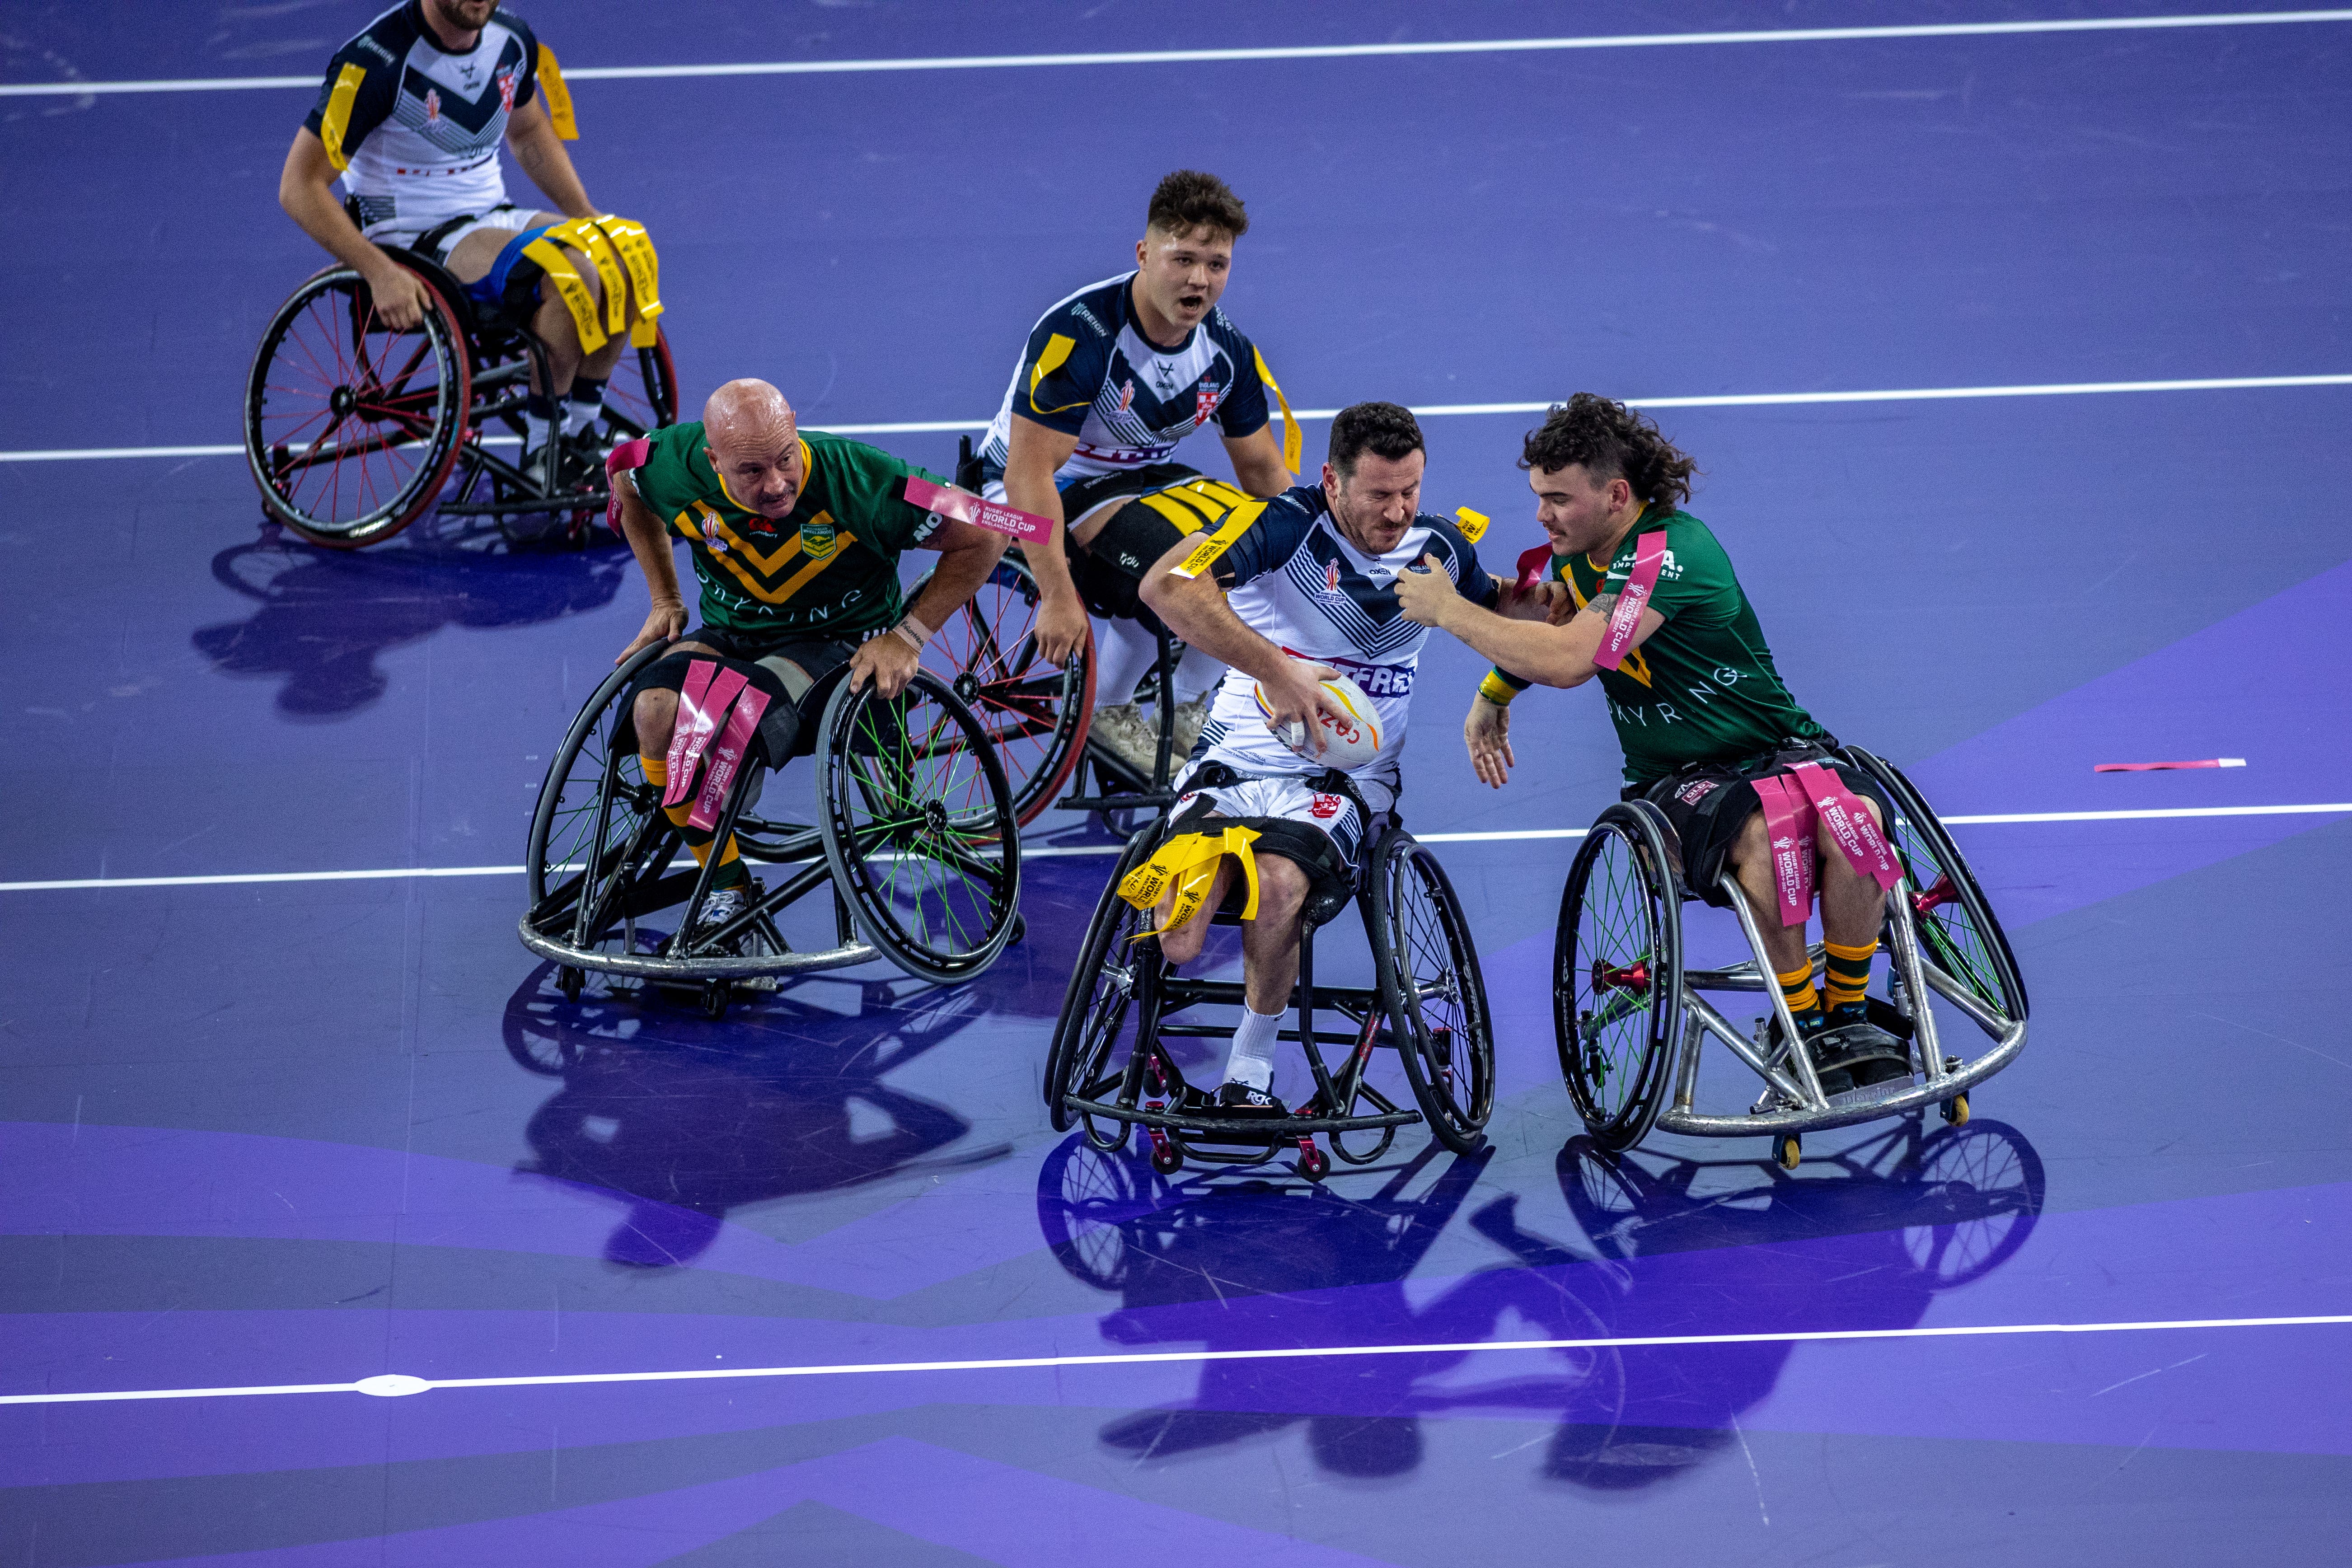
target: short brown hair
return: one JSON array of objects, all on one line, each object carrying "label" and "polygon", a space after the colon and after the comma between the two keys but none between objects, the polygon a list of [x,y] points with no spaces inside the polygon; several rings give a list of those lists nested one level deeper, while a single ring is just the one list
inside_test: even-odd
[{"label": "short brown hair", "polygon": [[1202,226],[1223,230],[1237,239],[1247,232],[1249,222],[1244,202],[1217,176],[1195,170],[1180,170],[1164,176],[1154,191],[1148,208],[1148,226],[1178,236]]}]

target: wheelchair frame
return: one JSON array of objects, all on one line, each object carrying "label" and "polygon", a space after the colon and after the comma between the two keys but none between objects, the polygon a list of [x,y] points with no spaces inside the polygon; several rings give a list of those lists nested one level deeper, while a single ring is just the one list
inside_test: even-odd
[{"label": "wheelchair frame", "polygon": [[[500,423],[519,437],[531,378],[550,384],[548,347],[526,324],[478,308],[445,268],[418,254],[390,246],[385,252],[421,280],[428,304],[427,320],[415,329],[378,333],[389,343],[422,339],[403,367],[372,363],[366,351],[373,304],[364,280],[350,268],[329,267],[307,279],[274,313],[249,370],[245,405],[245,451],[268,517],[322,547],[355,549],[391,538],[430,510],[452,517],[489,517],[511,543],[506,518],[568,511],[575,544],[610,499],[601,465],[566,462],[562,441],[550,443],[554,474],[531,473],[487,448],[483,427]],[[268,428],[272,393],[300,395],[304,389],[272,380],[279,350],[325,295],[342,292],[349,341],[335,346],[339,381],[316,416],[295,402],[293,435],[321,416],[333,420],[299,455]],[[421,444],[425,459],[392,493],[347,524],[331,525],[296,503],[289,480],[301,471]],[[676,421],[677,384],[667,340],[657,325],[653,345],[625,349],[608,394],[598,451]],[[355,414],[372,428],[363,438],[319,448]],[[641,408],[628,408],[624,373],[633,364],[643,393]],[[376,489],[362,468],[350,488],[374,500]],[[277,373],[323,382],[321,365]],[[428,387],[411,386],[430,359],[436,374]],[[486,477],[494,492],[488,500],[468,499]],[[330,479],[328,495],[341,500],[340,472]],[[455,475],[455,499],[441,500]]]},{"label": "wheelchair frame", "polygon": [[[1440,863],[1392,820],[1368,847],[1354,893],[1378,972],[1374,986],[1326,985],[1315,980],[1315,922],[1303,923],[1293,1002],[1297,1024],[1276,1038],[1303,1044],[1321,1110],[1282,1117],[1222,1116],[1182,1109],[1188,1086],[1160,1043],[1170,1037],[1231,1039],[1233,1026],[1167,1020],[1197,1005],[1243,1005],[1243,983],[1191,978],[1169,971],[1154,937],[1131,942],[1150,917],[1118,897],[1118,885],[1155,849],[1167,825],[1157,823],[1132,834],[1098,902],[1056,1021],[1044,1089],[1055,1130],[1080,1122],[1088,1144],[1106,1153],[1123,1148],[1134,1125],[1146,1130],[1155,1169],[1171,1174],[1188,1156],[1210,1164],[1257,1165],[1289,1145],[1299,1150],[1298,1174],[1319,1182],[1330,1168],[1318,1138],[1348,1164],[1368,1164],[1387,1153],[1398,1128],[1425,1121],[1445,1147],[1465,1154],[1478,1147],[1493,1103],[1495,1079],[1492,1018],[1467,919]],[[1398,963],[1398,936],[1406,935],[1389,886],[1409,875],[1433,906],[1447,952],[1434,980],[1419,977],[1419,963]],[[1398,1049],[1417,1104],[1402,1107],[1364,1079],[1374,1049]],[[1124,1063],[1113,1067],[1110,1058],[1132,1010],[1135,1032]],[[1337,1012],[1355,1026],[1339,1032],[1317,1027],[1317,1012]],[[1370,1151],[1350,1151],[1342,1138],[1356,1131],[1380,1134]],[[1428,1020],[1440,999],[1453,1009],[1461,1027]],[[1322,1052],[1327,1045],[1347,1046],[1349,1053],[1335,1073]],[[1362,1105],[1369,1114],[1338,1114],[1332,1108]],[[1116,1124],[1115,1133],[1097,1130],[1097,1118]],[[1412,985],[1404,984],[1400,967],[1416,971]],[[1376,819],[1355,797],[1367,825]]]},{"label": "wheelchair frame", "polygon": [[[1753,956],[1717,969],[1685,969],[1682,961],[1681,903],[1694,898],[1675,873],[1675,833],[1661,810],[1643,799],[1617,803],[1603,812],[1580,848],[1565,889],[1555,949],[1555,1025],[1564,1077],[1595,1142],[1612,1150],[1632,1147],[1652,1130],[1700,1137],[1770,1136],[1780,1164],[1794,1169],[1805,1133],[1939,1108],[1946,1121],[1959,1125],[1969,1117],[1969,1091],[2007,1067],[2024,1047],[2028,1003],[2013,956],[1962,855],[1914,786],[1891,764],[1859,748],[1845,747],[1836,756],[1877,781],[1895,808],[1885,835],[1903,863],[1904,877],[1885,896],[1882,935],[1889,955],[1888,1001],[1872,1001],[1872,1021],[1907,1043],[1911,1077],[1827,1096],[1765,957],[1758,920],[1727,867],[1718,878]],[[1577,984],[1586,978],[1573,952],[1585,880],[1612,834],[1626,842],[1657,916],[1658,952],[1627,964],[1593,957],[1590,976],[1594,993],[1614,992],[1614,1017],[1578,1010]],[[1596,1115],[1593,1043],[1600,1031],[1646,1009],[1654,1014],[1629,1106],[1613,1115]],[[1704,1113],[1695,1106],[1701,1049],[1710,1037],[1763,1081],[1763,1093],[1745,1115]],[[1959,906],[1994,971],[1982,984],[2003,993],[1998,1001],[1943,962],[1958,951],[1940,925],[1936,956],[1924,949],[1918,925],[1946,904]],[[1991,1050],[1972,1061],[1946,1055],[1930,996],[1940,995],[1994,1041]],[[1763,993],[1772,1008],[1753,1037],[1743,1035],[1701,992]],[[1916,883],[1922,859],[1939,874],[1924,891]],[[1823,944],[1812,942],[1808,955],[1819,964]],[[1661,1104],[1669,1068],[1673,1098]],[[1664,996],[1666,1006],[1630,999]]]},{"label": "wheelchair frame", "polygon": [[[735,984],[772,990],[776,977],[839,969],[887,957],[912,976],[940,984],[958,984],[982,973],[1017,935],[1020,845],[1001,765],[978,720],[935,675],[919,671],[904,696],[935,703],[969,747],[990,800],[988,832],[971,837],[1000,850],[995,868],[968,853],[958,868],[993,885],[986,927],[975,945],[943,952],[922,944],[888,907],[896,879],[869,871],[876,847],[890,844],[893,861],[947,858],[906,854],[913,832],[941,834],[955,822],[940,801],[898,800],[899,822],[877,826],[851,821],[845,767],[868,810],[878,806],[876,788],[842,757],[879,755],[859,748],[857,721],[879,701],[870,688],[852,693],[843,668],[816,684],[801,704],[804,713],[823,703],[811,750],[826,773],[818,784],[822,819],[814,826],[758,818],[748,812],[772,767],[747,757],[730,789],[713,834],[717,845],[733,835],[745,861],[797,868],[789,878],[749,900],[743,912],[709,932],[697,930],[718,861],[682,870],[680,832],[663,814],[652,786],[621,774],[635,748],[613,745],[630,716],[618,707],[641,671],[669,650],[656,644],[606,677],[576,716],[541,784],[530,839],[530,905],[518,924],[524,946],[558,964],[559,987],[576,998],[590,971],[702,988],[706,1013],[722,1016]],[[795,952],[773,922],[777,914],[823,886],[834,893],[836,944],[823,950]],[[604,752],[587,766],[595,778],[593,826],[583,837],[572,825],[564,848],[551,849],[575,766],[600,742]],[[671,909],[682,891],[676,932],[652,952],[638,950],[638,917]],[[740,956],[711,950],[748,936],[767,951]],[[590,867],[597,868],[593,898],[583,900]],[[615,818],[634,812],[635,826]]]}]

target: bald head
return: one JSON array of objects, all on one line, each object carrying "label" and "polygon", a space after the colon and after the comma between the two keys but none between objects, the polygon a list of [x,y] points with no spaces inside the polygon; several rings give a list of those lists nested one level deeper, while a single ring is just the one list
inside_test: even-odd
[{"label": "bald head", "polygon": [[718,388],[706,402],[703,416],[707,454],[733,500],[745,509],[772,518],[784,518],[796,504],[804,479],[794,412],[778,389],[764,381],[746,378],[730,381]]}]

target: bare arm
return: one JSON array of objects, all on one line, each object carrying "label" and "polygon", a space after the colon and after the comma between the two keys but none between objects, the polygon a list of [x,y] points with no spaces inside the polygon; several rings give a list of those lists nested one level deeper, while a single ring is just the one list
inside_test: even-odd
[{"label": "bare arm", "polygon": [[[907,613],[925,629],[935,633],[971,598],[993,568],[1008,542],[1006,536],[951,519],[944,521],[921,548],[939,551],[940,558],[923,591]],[[920,654],[912,642],[889,631],[862,642],[851,659],[850,689],[856,691],[871,678],[879,696],[895,698],[919,668]]]},{"label": "bare arm", "polygon": [[590,201],[567,152],[552,126],[541,94],[513,113],[509,121],[508,139],[520,165],[556,208],[571,217],[594,216],[598,211]]},{"label": "bare arm", "polygon": [[648,645],[679,637],[685,631],[688,618],[677,574],[669,536],[661,521],[642,500],[626,470],[613,475],[613,490],[620,498],[622,532],[647,582],[652,602],[648,617],[637,636],[614,662],[620,665]]},{"label": "bare arm", "polygon": [[1294,480],[1284,461],[1282,447],[1271,422],[1247,437],[1222,438],[1240,486],[1256,498],[1271,498],[1288,489]]},{"label": "bare arm", "polygon": [[1017,415],[1012,418],[1004,478],[1008,504],[1048,520],[1054,526],[1050,538],[1024,552],[1041,595],[1037,629],[1039,652],[1055,665],[1064,662],[1087,637],[1086,615],[1068,569],[1065,541],[1066,523],[1054,475],[1075,450],[1078,438]]},{"label": "bare arm", "polygon": [[1144,575],[1139,588],[1142,600],[1188,645],[1257,679],[1273,715],[1268,728],[1278,729],[1297,721],[1316,736],[1318,754],[1323,748],[1323,725],[1314,720],[1318,708],[1342,722],[1349,717],[1320,686],[1320,681],[1335,672],[1329,667],[1293,657],[1240,620],[1210,574],[1188,579],[1172,571],[1199,542],[1190,537],[1171,549]]},{"label": "bare arm", "polygon": [[[1613,595],[1598,595],[1563,626],[1511,619],[1481,607],[1458,595],[1442,566],[1430,557],[1423,558],[1427,571],[1407,571],[1398,580],[1398,594],[1406,616],[1416,623],[1449,631],[1494,662],[1524,679],[1563,689],[1580,685],[1600,672],[1593,663],[1618,598]],[[1631,646],[1638,647],[1665,621],[1655,609],[1644,608]]]},{"label": "bare arm", "polygon": [[279,200],[282,207],[312,239],[368,282],[378,312],[389,325],[403,330],[415,326],[425,313],[423,285],[362,234],[331,188],[338,174],[320,139],[306,127],[297,132],[281,173]]}]

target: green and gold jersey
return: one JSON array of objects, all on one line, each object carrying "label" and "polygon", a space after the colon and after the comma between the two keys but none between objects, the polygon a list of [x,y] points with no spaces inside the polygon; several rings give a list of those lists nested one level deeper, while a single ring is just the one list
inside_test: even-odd
[{"label": "green and gold jersey", "polygon": [[1598,673],[1625,760],[1623,776],[1630,784],[1645,785],[1694,763],[1733,763],[1790,742],[1818,740],[1826,732],[1791,697],[1780,677],[1753,610],[1721,545],[1705,523],[1681,510],[1665,511],[1653,506],[1621,542],[1605,569],[1594,566],[1585,554],[1552,558],[1549,576],[1566,583],[1580,610],[1599,595],[1618,595],[1630,577],[1641,533],[1664,530],[1667,545],[1649,604],[1665,621],[1642,646],[1629,650],[1617,669]]},{"label": "green and gold jersey", "polygon": [[697,422],[667,426],[651,434],[647,460],[631,475],[639,495],[667,528],[692,546],[703,623],[753,634],[793,630],[852,642],[894,623],[903,614],[898,568],[900,552],[929,539],[942,520],[903,499],[908,475],[945,482],[872,446],[820,432],[802,433],[804,482],[793,511],[779,521],[737,505],[704,451],[704,426]]}]

